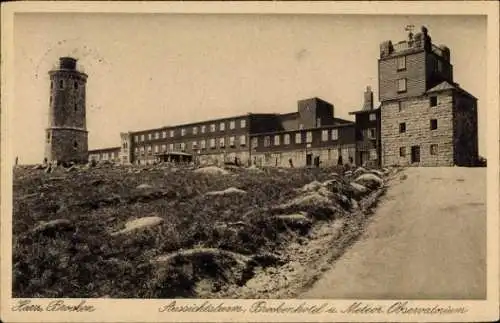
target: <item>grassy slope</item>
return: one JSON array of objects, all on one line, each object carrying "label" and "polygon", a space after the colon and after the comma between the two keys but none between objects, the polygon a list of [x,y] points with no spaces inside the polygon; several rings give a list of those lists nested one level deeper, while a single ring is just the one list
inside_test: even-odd
[{"label": "grassy slope", "polygon": [[[196,174],[189,170],[179,169],[175,172],[159,168],[147,169],[106,167],[84,171],[69,172],[59,171],[50,174],[27,168],[15,168],[14,173],[13,247],[13,297],[101,297],[105,296],[125,298],[187,297],[195,296],[195,284],[200,275],[209,275],[225,283],[240,284],[245,281],[233,281],[228,275],[227,269],[235,265],[231,259],[199,259],[196,265],[180,261],[171,266],[158,267],[150,262],[155,257],[190,248],[218,248],[249,256],[273,252],[283,248],[290,233],[288,228],[269,220],[270,213],[268,209],[298,196],[295,189],[314,180],[325,181],[333,169],[288,170],[270,169],[261,174],[245,170],[233,170],[232,175],[216,176]],[[146,216],[159,216],[165,221],[159,226],[125,235],[110,236],[111,232],[121,229],[128,220]],[[75,226],[69,230],[48,231],[43,234],[34,234],[33,230],[40,222],[68,218]],[[249,194],[226,196],[205,196],[206,192],[225,189],[232,186],[245,190]],[[245,222],[242,230],[220,230],[218,223]],[[152,185],[150,189],[136,189],[137,186],[144,183]]]}]

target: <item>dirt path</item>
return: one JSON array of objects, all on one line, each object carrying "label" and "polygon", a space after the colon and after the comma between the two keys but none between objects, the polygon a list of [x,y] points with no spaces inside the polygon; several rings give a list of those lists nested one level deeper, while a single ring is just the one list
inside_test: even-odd
[{"label": "dirt path", "polygon": [[362,238],[336,262],[310,290],[300,296],[302,298],[400,298],[413,299],[424,298],[443,299],[486,298],[486,168],[467,168],[409,168],[402,173],[408,176],[406,180],[394,179],[386,195],[381,201],[372,220]]}]

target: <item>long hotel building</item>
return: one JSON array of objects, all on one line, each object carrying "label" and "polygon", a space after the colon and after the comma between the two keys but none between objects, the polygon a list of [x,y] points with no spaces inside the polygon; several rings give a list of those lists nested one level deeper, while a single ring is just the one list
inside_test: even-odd
[{"label": "long hotel building", "polygon": [[336,118],[333,104],[316,97],[299,101],[296,112],[281,114],[250,114],[206,121],[134,132],[121,133],[121,147],[89,151],[89,158],[97,160],[110,159],[125,164],[150,164],[166,153],[184,153],[200,163],[220,163],[238,160],[243,165],[294,167],[313,166],[329,166],[350,162],[358,165],[377,166],[397,165],[406,166],[472,166],[478,161],[477,99],[454,82],[449,47],[433,44],[426,28],[422,28],[416,35],[410,32],[407,39],[394,44],[390,40],[380,43],[380,55],[378,59],[379,106],[375,108],[371,88],[367,86],[362,107],[351,113],[354,117],[354,121]]}]

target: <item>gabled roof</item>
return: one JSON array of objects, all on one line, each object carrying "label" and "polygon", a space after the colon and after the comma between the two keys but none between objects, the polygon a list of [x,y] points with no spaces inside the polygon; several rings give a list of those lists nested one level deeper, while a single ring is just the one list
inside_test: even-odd
[{"label": "gabled roof", "polygon": [[454,90],[458,91],[475,99],[477,99],[477,98],[460,87],[459,84],[455,83],[449,83],[448,81],[444,81],[439,84],[428,90],[426,93],[434,93],[449,90]]}]

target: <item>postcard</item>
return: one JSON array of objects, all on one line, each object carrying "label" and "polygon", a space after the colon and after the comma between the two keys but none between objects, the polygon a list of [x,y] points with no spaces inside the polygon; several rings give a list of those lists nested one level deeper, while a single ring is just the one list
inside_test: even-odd
[{"label": "postcard", "polygon": [[493,321],[499,318],[499,99],[499,5],[494,2],[75,2],[10,2],[2,5],[1,222],[1,319],[6,322],[408,322]]}]

